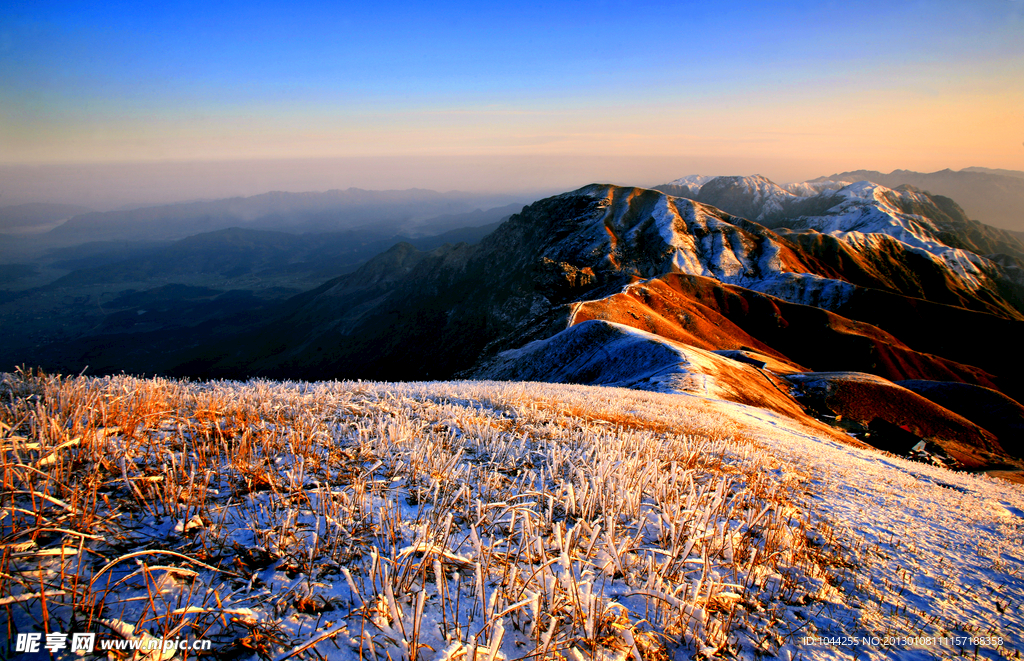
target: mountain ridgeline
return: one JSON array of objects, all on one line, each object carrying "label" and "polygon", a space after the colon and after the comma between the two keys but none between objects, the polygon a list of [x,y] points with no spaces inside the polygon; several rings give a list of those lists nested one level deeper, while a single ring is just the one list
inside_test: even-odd
[{"label": "mountain ridgeline", "polygon": [[[669,339],[712,350],[753,350],[810,370],[859,370],[889,378],[969,382],[1016,394],[1019,361],[1013,348],[1024,327],[1024,289],[1020,275],[1024,246],[1011,235],[998,234],[1002,254],[984,256],[965,247],[977,228],[946,202],[916,191],[891,189],[863,183],[796,198],[793,203],[819,213],[782,219],[786,207],[771,212],[773,229],[700,202],[646,189],[594,185],[532,204],[476,245],[448,246],[425,252],[400,243],[360,268],[290,300],[280,315],[246,337],[199,351],[177,368],[178,373],[207,376],[269,375],[282,377],[403,379],[442,378],[482,371],[497,354],[555,334],[588,318],[626,325]],[[754,185],[748,197],[764,202]]]},{"label": "mountain ridgeline", "polygon": [[[784,188],[787,192],[800,196],[809,196],[826,189],[837,189],[848,183],[868,181],[893,189],[904,187],[926,191],[934,197],[941,196],[955,200],[966,212],[967,216],[991,226],[1020,233],[1024,230],[1024,172],[981,168],[966,168],[959,171],[947,169],[931,173],[897,170],[887,173],[871,170],[849,171],[780,187],[761,177],[713,177],[697,175],[682,178],[656,187],[670,194],[688,197],[701,197],[702,201],[719,206],[714,199],[728,207],[728,190],[740,182],[748,186],[752,184],[766,190]],[[773,210],[771,206],[765,209],[755,205],[750,208],[755,214]],[[703,190],[702,185],[713,180],[715,185]],[[738,202],[750,199],[740,195]]]},{"label": "mountain ridgeline", "polygon": [[[83,213],[76,215],[52,230],[48,238],[55,242],[114,240],[174,240],[196,234],[235,227],[296,233],[316,233],[346,231],[371,227],[384,236],[400,233],[416,233],[429,218],[431,234],[469,225],[481,225],[491,221],[479,208],[512,202],[511,196],[493,196],[456,192],[443,193],[420,189],[377,191],[350,188],[323,192],[272,192],[254,196],[171,204],[127,210]],[[510,205],[508,210],[495,209],[499,216],[509,215],[520,207]],[[480,218],[465,218],[474,211]]]}]

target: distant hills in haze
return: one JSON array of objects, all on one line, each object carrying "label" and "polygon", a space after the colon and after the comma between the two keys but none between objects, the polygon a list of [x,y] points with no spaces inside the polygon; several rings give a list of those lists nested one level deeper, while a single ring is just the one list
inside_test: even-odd
[{"label": "distant hills in haze", "polygon": [[[251,197],[177,204],[139,209],[78,214],[52,230],[0,236],[0,358],[10,370],[15,364],[64,365],[86,356],[96,372],[108,369],[158,370],[162,354],[236,333],[258,322],[277,303],[354,269],[397,243],[406,242],[421,250],[431,250],[446,243],[477,242],[523,205],[506,203],[507,196],[422,191],[367,191],[351,189],[321,193],[272,193]],[[44,204],[31,206],[39,223],[46,220]],[[79,210],[55,207],[49,218]],[[496,200],[504,206],[489,207]]]},{"label": "distant hills in haze", "polygon": [[93,211],[87,207],[75,205],[39,203],[19,204],[0,208],[0,234],[32,232],[47,229],[74,216]]},{"label": "distant hills in haze", "polygon": [[[174,242],[167,246],[147,249],[141,255],[114,261],[103,255],[64,260],[60,265],[78,268],[47,285],[48,289],[86,285],[150,282],[207,282],[212,278],[223,284],[239,278],[298,283],[304,280],[311,286],[350,270],[400,241],[408,241],[422,249],[432,249],[445,243],[476,242],[498,226],[497,221],[481,226],[470,226],[417,238],[381,234],[367,230],[351,230],[342,232],[298,234],[236,227],[193,235]],[[473,221],[490,217],[481,212],[472,216]],[[503,218],[512,215],[502,208]]]},{"label": "distant hills in haze", "polygon": [[[481,208],[509,205],[515,197],[508,195],[498,196],[456,192],[443,193],[420,189],[377,191],[350,188],[323,192],[272,192],[255,196],[173,204],[127,210],[87,213],[75,216],[52,231],[53,239],[66,242],[71,241],[135,240],[144,241],[179,239],[195,234],[234,227],[295,233],[319,233],[351,230],[370,225],[380,234],[421,234],[454,229],[468,220],[457,216],[468,213],[482,214]],[[508,211],[468,221],[485,224],[520,208],[510,205]],[[421,228],[428,219],[434,219],[426,230]]]},{"label": "distant hills in haze", "polygon": [[1024,178],[1024,172],[1020,171],[1004,169],[998,169],[979,167],[970,167],[961,169],[961,172],[977,172],[1019,178]]}]

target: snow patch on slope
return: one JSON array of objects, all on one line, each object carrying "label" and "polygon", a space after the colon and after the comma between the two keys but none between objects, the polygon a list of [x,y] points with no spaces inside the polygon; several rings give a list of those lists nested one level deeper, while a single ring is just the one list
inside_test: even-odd
[{"label": "snow patch on slope", "polygon": [[834,191],[845,187],[854,182],[837,180],[831,181],[804,182],[785,184],[780,187],[798,197],[813,197],[824,191]]},{"label": "snow patch on slope", "polygon": [[907,203],[930,204],[921,194],[912,191],[894,190],[864,180],[845,187],[834,193],[841,201],[827,211],[826,215],[801,217],[796,227],[816,230],[836,237],[853,246],[871,248],[877,246],[877,240],[871,235],[884,235],[895,239],[914,252],[931,256],[958,275],[964,284],[974,291],[982,288],[987,277],[984,270],[989,264],[986,259],[969,251],[950,247],[939,239],[940,229],[933,221],[920,215],[903,212],[894,202],[899,199]]},{"label": "snow patch on slope", "polygon": [[[641,277],[648,278],[672,272],[705,277],[767,293],[791,302],[835,310],[849,299],[855,287],[842,280],[833,280],[813,275],[790,273],[781,258],[781,246],[774,234],[739,222],[702,203],[661,194],[639,213],[631,195],[619,195],[602,185],[583,190],[590,196],[607,201],[603,224],[588,234],[589,252],[610,255],[609,260],[620,266],[613,254],[651,254],[652,228],[665,245],[658,261],[636,262],[634,268]],[[927,197],[914,191],[889,189],[870,182],[858,182],[833,190],[816,181],[824,201],[834,204],[822,215],[797,217],[790,225],[794,229],[815,230],[835,237],[862,252],[893,248],[883,244],[888,241],[900,242],[902,248],[930,259],[959,279],[965,288],[976,291],[989,287],[991,265],[986,259],[966,250],[949,247],[939,237],[942,230],[933,220],[900,209],[934,206]],[[744,188],[764,205],[760,216],[777,212],[785,199],[801,199],[761,176],[710,178],[705,184]],[[846,182],[823,182],[836,187]]]},{"label": "snow patch on slope", "polygon": [[821,277],[813,274],[797,273],[778,273],[772,277],[750,282],[742,285],[749,289],[773,296],[792,303],[811,306],[833,311],[839,309],[850,300],[857,287],[848,282]]},{"label": "snow patch on slope", "polygon": [[784,211],[784,206],[794,195],[776,184],[762,175],[752,175],[754,176],[735,178],[734,182],[751,196],[753,203],[760,206],[761,212],[754,220],[760,220],[766,217],[775,215]]},{"label": "snow patch on slope", "polygon": [[[768,445],[783,465],[798,466],[809,475],[805,504],[836,532],[858,577],[820,607],[800,608],[801,628],[818,636],[863,636],[866,632],[885,631],[885,635],[910,638],[887,648],[854,640],[850,647],[834,647],[795,638],[800,658],[868,658],[872,659],[949,658],[964,652],[989,658],[1013,657],[1022,645],[1016,633],[1024,623],[1019,610],[1006,606],[1024,598],[1021,507],[1024,494],[1018,486],[981,475],[959,473],[881,453],[835,443],[808,433],[794,422],[772,414],[762,414],[728,402],[714,402],[715,408],[752,424],[747,435]],[[963,635],[978,635],[977,646],[954,643],[950,637]]]},{"label": "snow patch on slope", "polygon": [[[812,229],[832,236],[861,249],[872,249],[878,245],[875,235],[891,237],[913,252],[928,256],[954,273],[968,289],[976,291],[985,287],[989,279],[985,272],[992,267],[987,259],[969,251],[949,246],[942,240],[942,229],[932,220],[919,214],[905,212],[900,208],[934,207],[933,202],[924,194],[911,190],[894,190],[869,181],[852,182],[838,181],[802,182],[780,186],[760,175],[744,177],[706,177],[692,175],[675,181],[706,194],[712,189],[727,195],[738,195],[750,205],[752,220],[784,217],[793,203],[817,197],[836,203],[821,215],[796,217],[793,229]],[[734,263],[723,264],[726,269],[697,272],[680,260],[680,269],[687,273],[717,277],[734,278],[740,275]],[[732,279],[732,284],[744,284]]]},{"label": "snow patch on slope", "polygon": [[708,375],[711,352],[680,345],[653,334],[624,325],[606,321],[590,320],[572,326],[549,338],[532,342],[520,348],[503,352],[489,365],[477,374],[478,378],[502,379],[559,383],[583,383],[661,392],[685,392],[714,397],[722,396],[713,378]]},{"label": "snow patch on slope", "polygon": [[[735,226],[708,212],[706,208],[688,201],[664,196],[658,201],[652,214],[661,237],[672,251],[671,258],[672,271],[715,278],[725,283],[757,275],[757,270],[749,255],[755,247],[752,242],[744,241],[743,233]],[[777,259],[778,247],[774,248],[765,264],[770,267],[782,268]],[[773,262],[771,256],[777,257]]]},{"label": "snow patch on slope", "polygon": [[699,192],[704,185],[714,180],[725,179],[742,180],[748,188],[762,188],[767,192],[766,187],[759,181],[761,180],[790,194],[797,197],[812,197],[824,191],[836,191],[855,182],[840,180],[812,181],[799,182],[784,184],[776,184],[762,175],[754,175],[742,177],[716,176],[695,174],[686,176],[671,181],[666,185],[677,186],[688,186],[695,194]]}]

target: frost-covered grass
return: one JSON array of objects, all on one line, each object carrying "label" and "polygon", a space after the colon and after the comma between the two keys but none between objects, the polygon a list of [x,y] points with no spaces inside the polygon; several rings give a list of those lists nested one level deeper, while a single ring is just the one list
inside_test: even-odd
[{"label": "frost-covered grass", "polygon": [[0,640],[31,631],[96,631],[105,636],[210,639],[215,658],[470,659],[564,658],[662,659],[698,656],[884,658],[953,656],[956,646],[835,648],[805,637],[963,634],[1003,636],[1004,647],[981,646],[981,657],[1020,651],[1024,498],[1014,486],[918,465],[817,439],[794,423],[757,409],[695,397],[582,386],[480,382],[406,384],[233,382],[197,383],[129,378],[67,378],[21,373],[0,380],[0,443],[4,483],[0,498]]}]

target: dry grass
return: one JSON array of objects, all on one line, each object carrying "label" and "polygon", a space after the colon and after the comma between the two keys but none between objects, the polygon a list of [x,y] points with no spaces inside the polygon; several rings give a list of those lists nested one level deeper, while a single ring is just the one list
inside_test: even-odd
[{"label": "dry grass", "polygon": [[4,466],[0,496],[0,623],[8,640],[25,631],[107,631],[110,635],[211,638],[217,657],[392,659],[396,660],[542,658],[668,659],[679,646],[708,657],[744,648],[769,658],[797,632],[775,616],[774,603],[816,599],[842,578],[829,530],[810,524],[793,500],[803,478],[692,401],[668,406],[668,396],[603,389],[532,384],[196,383],[126,377],[68,378],[23,371],[0,380],[0,460]]}]

